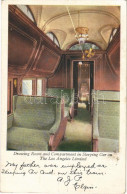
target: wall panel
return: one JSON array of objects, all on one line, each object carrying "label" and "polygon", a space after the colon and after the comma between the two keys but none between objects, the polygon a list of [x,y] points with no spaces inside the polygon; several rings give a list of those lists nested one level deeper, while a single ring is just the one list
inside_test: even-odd
[{"label": "wall panel", "polygon": [[56,87],[65,88],[66,86],[66,67],[65,60],[65,56],[63,55],[60,63],[59,66],[56,71],[54,75],[50,78],[48,78],[48,85],[46,85],[50,88],[54,88],[52,87],[56,88],[54,87],[58,88]]},{"label": "wall panel", "polygon": [[15,6],[10,5],[12,6],[9,6],[9,27],[8,48],[8,55],[9,75],[12,74],[16,76],[16,75],[25,76],[27,75],[28,77],[32,76],[37,77],[48,77],[52,75],[54,73],[58,66],[61,56],[61,52],[60,48],[58,48],[56,44],[51,41],[48,36],[39,29],[34,23]]}]

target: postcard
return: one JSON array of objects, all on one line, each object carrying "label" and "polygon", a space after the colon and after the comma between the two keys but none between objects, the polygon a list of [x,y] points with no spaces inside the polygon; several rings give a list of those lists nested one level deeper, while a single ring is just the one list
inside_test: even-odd
[{"label": "postcard", "polygon": [[1,177],[0,188],[1,193],[35,193],[60,194],[73,193],[77,194],[81,193],[102,194],[123,194],[126,192],[125,175],[126,170],[125,166],[126,150],[126,42],[126,0],[106,0],[102,1],[98,0],[63,0],[59,1],[47,0],[3,0],[1,4],[2,6],[2,32],[1,94],[1,153],[0,162],[1,160],[0,173]]}]

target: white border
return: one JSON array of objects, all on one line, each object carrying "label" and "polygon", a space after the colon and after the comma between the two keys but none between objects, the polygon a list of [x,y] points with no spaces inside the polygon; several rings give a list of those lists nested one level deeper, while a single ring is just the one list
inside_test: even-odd
[{"label": "white border", "polygon": [[[7,66],[8,58],[8,54],[7,56],[8,48],[7,50],[8,42],[8,38],[7,40],[8,34],[8,4],[24,4],[41,5],[39,4],[48,5],[61,5],[65,4],[70,5],[74,4],[75,5],[89,5],[108,6],[112,5],[117,6],[121,5],[121,53],[120,78],[121,76],[120,85],[120,102],[121,100],[120,107],[120,153],[115,155],[119,158],[119,165],[117,169],[116,168],[119,178],[120,176],[121,184],[119,181],[118,183],[124,191],[125,181],[125,156],[126,134],[126,80],[126,43],[126,1],[122,0],[104,0],[106,1],[99,0],[93,1],[95,0],[74,0],[76,1],[70,0],[60,0],[62,1],[56,0],[23,0],[4,0],[6,1],[2,1],[2,64],[1,73],[2,71],[1,78],[1,92],[2,90],[1,99],[1,116],[2,122],[1,143],[1,151],[2,165],[3,165],[6,159],[12,156],[11,155],[7,150],[6,152],[6,134],[5,130],[7,127],[7,116],[6,112],[7,108],[7,80],[8,64]],[[14,191],[16,190],[14,190],[16,183],[15,184],[10,186],[8,182],[8,186]],[[114,173],[115,167],[111,168],[111,172],[113,169],[113,175]],[[1,182],[4,184],[6,181],[3,179]],[[10,181],[11,181],[9,177],[8,176],[8,181]],[[49,187],[48,193],[51,192]],[[18,161],[18,157],[14,158]],[[113,159],[112,164],[113,165],[114,165],[114,161]],[[108,178],[112,180],[112,176]],[[29,186],[33,183],[31,178],[31,183]],[[18,183],[18,186],[23,186]],[[105,190],[101,192],[104,194]],[[44,192],[41,189],[40,192]],[[102,184],[104,184],[103,181],[102,179]],[[36,186],[38,185],[37,183]],[[22,187],[21,190],[22,192]],[[57,190],[56,193],[58,192]]]}]

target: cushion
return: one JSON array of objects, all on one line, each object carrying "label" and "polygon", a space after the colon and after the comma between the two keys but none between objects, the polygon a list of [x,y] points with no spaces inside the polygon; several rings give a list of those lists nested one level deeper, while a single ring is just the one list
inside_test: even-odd
[{"label": "cushion", "polygon": [[64,110],[64,116],[67,117],[69,116],[69,112],[70,108],[69,107],[65,107]]},{"label": "cushion", "polygon": [[12,126],[13,118],[13,114],[9,114],[11,115],[8,115],[7,120],[7,128],[11,128]]},{"label": "cushion", "polygon": [[74,89],[60,88],[48,88],[47,91],[47,95],[54,96],[59,98],[64,97],[66,107],[67,105],[68,107],[73,100],[74,102]]},{"label": "cushion", "polygon": [[55,121],[56,115],[56,106],[55,102],[54,105],[51,100],[51,99],[47,101],[47,98],[45,101],[43,97],[37,98],[32,97],[27,98],[22,96],[18,96],[16,106],[16,110],[15,108],[14,115],[13,126],[18,127],[28,128],[35,129],[41,129],[48,130],[51,128]]},{"label": "cushion", "polygon": [[98,151],[101,152],[119,152],[119,140],[104,138],[99,138],[98,141]]},{"label": "cushion", "polygon": [[37,151],[48,150],[49,134],[50,133],[46,130],[42,130],[32,129],[17,127],[13,127],[9,129],[8,128],[7,138],[7,142],[8,142],[7,146],[9,149],[16,150],[33,151]]},{"label": "cushion", "polygon": [[111,116],[106,115],[103,115],[99,116],[98,120],[99,136],[103,138],[116,139],[120,138],[119,137],[119,127],[120,123],[119,119],[120,120],[118,116],[110,115]]}]

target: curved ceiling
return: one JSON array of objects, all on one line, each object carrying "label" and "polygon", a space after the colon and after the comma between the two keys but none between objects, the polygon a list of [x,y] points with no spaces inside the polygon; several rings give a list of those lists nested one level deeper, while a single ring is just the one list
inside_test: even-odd
[{"label": "curved ceiling", "polygon": [[96,43],[98,45],[104,50],[108,47],[109,38],[113,28],[118,28],[120,24],[120,11],[119,6],[76,6],[68,6],[69,11],[73,22],[73,26],[66,7],[67,6],[49,5],[31,5],[29,6],[35,18],[37,25],[40,29],[46,33],[50,31],[54,32],[54,33],[57,37],[59,41],[61,49],[65,50],[76,41],[74,27],[83,26],[89,28],[89,41]]}]

